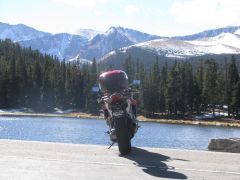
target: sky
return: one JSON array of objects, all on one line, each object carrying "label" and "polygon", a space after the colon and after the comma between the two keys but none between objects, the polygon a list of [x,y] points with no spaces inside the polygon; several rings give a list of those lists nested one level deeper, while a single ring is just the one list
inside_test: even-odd
[{"label": "sky", "polygon": [[164,36],[186,35],[196,33],[204,30],[228,26],[240,26],[240,1],[236,0],[0,0],[0,22],[11,24],[24,24],[39,30],[49,32],[54,34],[63,32],[76,33],[78,29],[93,29],[105,32],[108,29],[112,26],[119,26],[138,30],[144,32]]}]

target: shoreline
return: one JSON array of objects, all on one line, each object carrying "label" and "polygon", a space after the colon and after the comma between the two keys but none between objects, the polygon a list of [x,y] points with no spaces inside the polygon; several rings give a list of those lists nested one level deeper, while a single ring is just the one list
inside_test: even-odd
[{"label": "shoreline", "polygon": [[[228,127],[233,127],[240,128],[240,121],[229,121],[229,122],[217,120],[206,120],[202,121],[198,120],[184,120],[164,119],[159,119],[147,118],[141,115],[136,118],[141,122],[151,122],[167,124],[171,124],[188,125],[208,126]],[[53,113],[38,113],[20,112],[0,112],[0,116],[4,116],[17,117],[21,116],[34,117],[60,117],[75,118],[94,119],[100,119],[104,120],[105,119],[101,116],[92,115],[87,113],[82,112],[70,113],[61,114]]]}]

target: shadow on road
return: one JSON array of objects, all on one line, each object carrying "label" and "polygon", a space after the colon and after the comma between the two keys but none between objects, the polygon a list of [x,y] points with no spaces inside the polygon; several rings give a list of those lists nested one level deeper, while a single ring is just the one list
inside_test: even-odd
[{"label": "shadow on road", "polygon": [[123,156],[122,157],[126,158],[135,162],[137,163],[133,163],[143,168],[143,171],[148,174],[157,177],[167,178],[176,179],[187,179],[187,176],[181,173],[177,172],[174,171],[174,168],[167,166],[164,162],[171,160],[170,157],[166,156],[156,153],[150,152],[146,150],[139,148],[132,147],[132,151],[129,155]]}]

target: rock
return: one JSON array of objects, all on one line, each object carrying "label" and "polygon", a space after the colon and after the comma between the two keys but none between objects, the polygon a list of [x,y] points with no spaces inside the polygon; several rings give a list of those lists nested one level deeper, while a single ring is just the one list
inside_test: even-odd
[{"label": "rock", "polygon": [[235,153],[240,153],[240,138],[231,138],[227,139],[211,139],[211,140],[208,146],[208,149],[212,151],[230,152]]}]

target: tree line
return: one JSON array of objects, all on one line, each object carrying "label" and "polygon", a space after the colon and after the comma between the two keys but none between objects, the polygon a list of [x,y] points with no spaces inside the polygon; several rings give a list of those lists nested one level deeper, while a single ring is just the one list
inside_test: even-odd
[{"label": "tree line", "polygon": [[[195,66],[186,61],[175,61],[174,65],[161,64],[157,56],[155,62],[150,69],[145,69],[144,65],[137,59],[133,59],[129,55],[125,60],[123,66],[118,68],[127,72],[130,83],[135,79],[141,80],[141,84],[137,87],[140,91],[138,98],[141,103],[139,109],[142,114],[153,116],[154,114],[174,117],[195,115],[210,112],[214,115],[218,112],[223,111],[227,111],[229,116],[239,117],[240,101],[240,82],[238,69],[234,55],[224,63],[226,64],[220,65],[214,59],[201,60]],[[98,66],[94,58],[92,64],[81,64],[78,60],[74,62],[70,62],[60,61],[55,57],[40,53],[39,51],[34,51],[29,48],[22,48],[16,43],[12,43],[10,40],[0,41],[0,108],[11,108],[28,107],[41,112],[51,111],[55,108],[68,109],[76,109],[93,113],[99,113],[99,108],[96,102],[97,94],[91,91],[92,87],[97,83],[97,78],[100,73],[112,68],[110,67],[104,69]]]},{"label": "tree line", "polygon": [[0,41],[0,108],[17,108],[24,107],[31,108],[37,111],[43,111],[41,112],[51,111],[56,107],[63,109],[71,108],[84,110],[89,108],[90,104],[88,96],[90,96],[90,90],[97,78],[96,65],[96,61],[93,59],[93,65],[91,66],[87,64],[82,66],[79,61],[68,63],[64,61],[60,61],[55,57],[40,53],[39,51],[34,51],[29,48],[21,48],[18,43],[13,43],[9,40]]},{"label": "tree line", "polygon": [[197,115],[211,112],[214,116],[220,112],[227,112],[228,116],[239,117],[240,101],[240,82],[238,68],[237,68],[235,56],[233,55],[230,59],[226,59],[224,64],[219,64],[213,59],[199,60],[197,64],[192,64],[186,61],[177,61],[170,67],[167,63],[163,64],[159,64],[160,60],[156,56],[156,60],[150,70],[146,71],[143,65],[139,64],[139,60],[133,60],[130,55],[125,61],[123,67],[129,76],[130,80],[137,79],[141,80],[140,90],[141,111],[143,114],[151,116],[155,114],[161,115],[166,117],[169,116],[173,117]]}]

